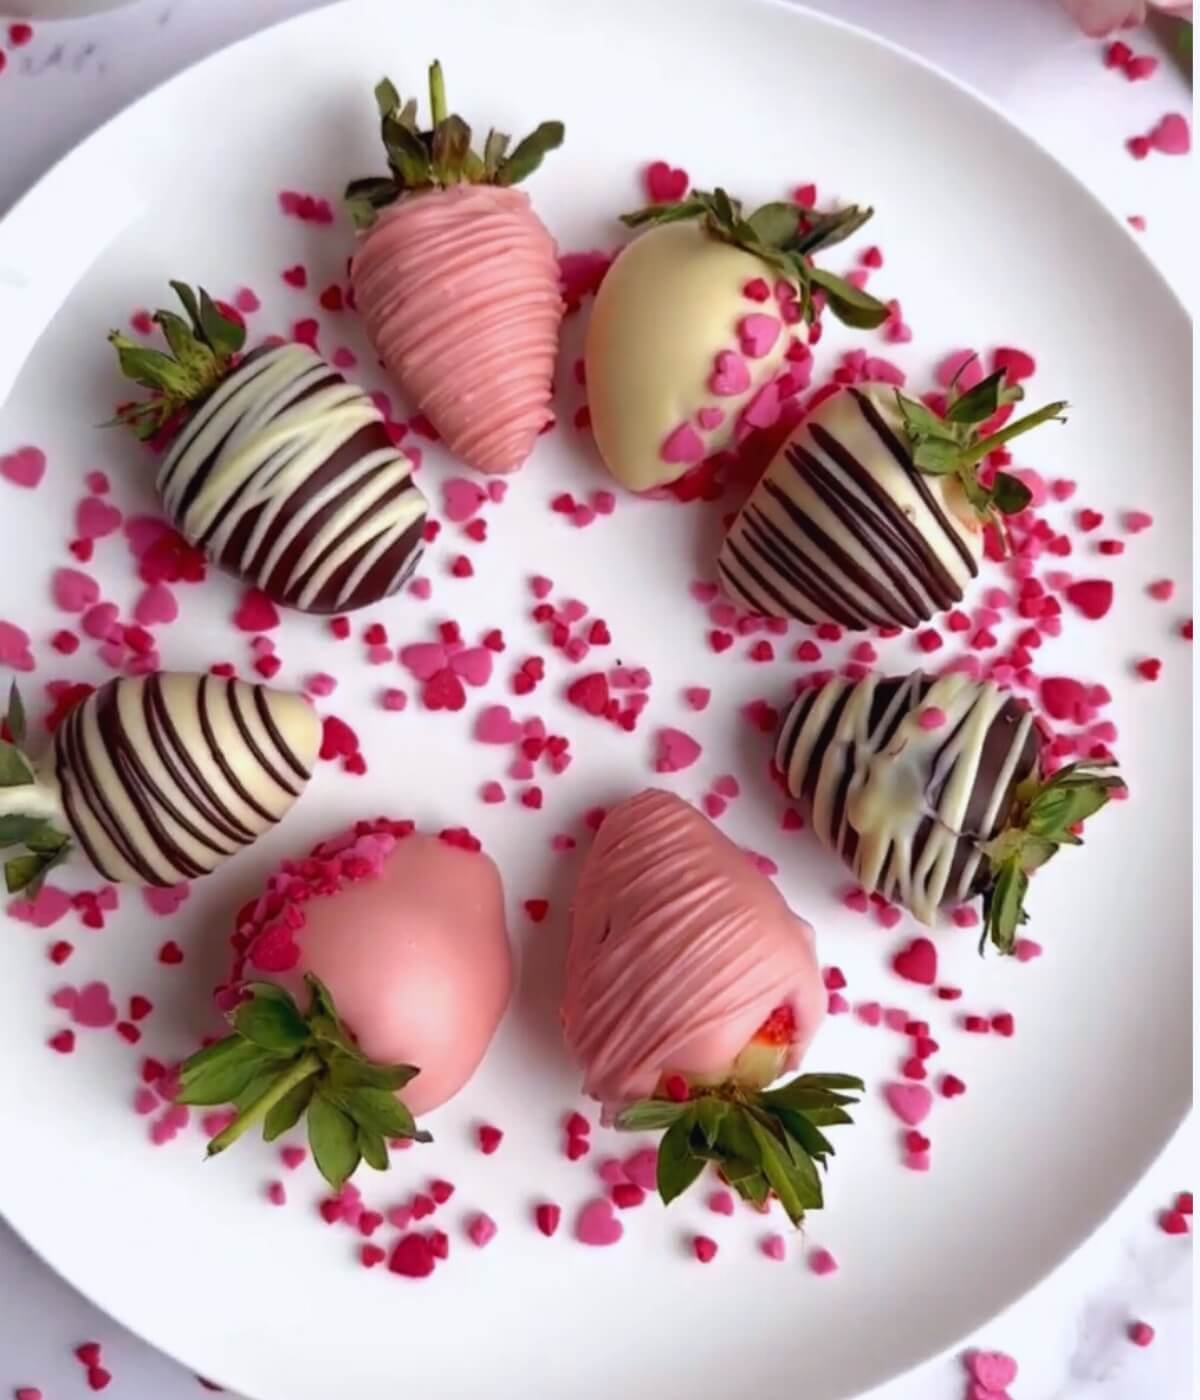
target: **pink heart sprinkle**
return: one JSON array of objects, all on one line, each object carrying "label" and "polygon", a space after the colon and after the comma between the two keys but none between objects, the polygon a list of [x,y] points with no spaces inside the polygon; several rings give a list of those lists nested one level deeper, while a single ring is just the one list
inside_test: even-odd
[{"label": "pink heart sprinkle", "polygon": [[895,955],[891,965],[898,975],[905,979],[921,985],[930,986],[936,981],[938,960],[935,946],[929,939],[921,937],[915,939],[904,949]]},{"label": "pink heart sprinkle", "polygon": [[717,820],[726,811],[727,803],[723,798],[714,793],[706,793],[702,800],[702,806],[705,813],[711,820]]},{"label": "pink heart sprinkle", "polygon": [[247,591],[233,616],[234,625],[244,631],[254,633],[266,632],[277,627],[280,621],[279,613],[274,604],[266,595],[259,590],[251,588]]},{"label": "pink heart sprinkle", "polygon": [[660,730],[656,736],[656,755],[654,765],[655,771],[662,773],[678,772],[690,766],[700,757],[702,749],[699,743],[681,730],[668,727]]},{"label": "pink heart sprinkle", "polygon": [[715,367],[707,382],[709,390],[719,396],[735,396],[745,392],[750,386],[751,381],[748,367],[742,356],[732,350],[722,350],[715,356]]},{"label": "pink heart sprinkle", "polygon": [[81,619],[82,630],[89,636],[100,641],[109,641],[119,614],[117,606],[110,603],[99,603],[85,611]]},{"label": "pink heart sprinkle", "polygon": [[174,914],[187,898],[191,887],[185,882],[167,888],[157,887],[142,887],[142,895],[145,903],[150,910],[157,915],[165,917]]},{"label": "pink heart sprinkle", "polygon": [[885,1086],[884,1095],[886,1102],[895,1114],[906,1126],[915,1127],[925,1120],[932,1108],[933,1098],[931,1090],[923,1084],[891,1082]]},{"label": "pink heart sprinkle", "polygon": [[72,1013],[78,1003],[78,993],[73,987],[67,986],[59,989],[53,993],[50,1000],[52,1005],[57,1008]]},{"label": "pink heart sprinkle", "polygon": [[77,536],[84,539],[98,539],[106,537],[120,528],[123,517],[120,510],[99,497],[88,495],[77,506],[75,519]]},{"label": "pink heart sprinkle", "polygon": [[44,475],[47,463],[44,453],[32,446],[27,446],[18,449],[13,453],[0,457],[0,475],[13,484],[28,489],[35,489],[40,483]]},{"label": "pink heart sprinkle", "polygon": [[444,516],[452,523],[461,523],[470,519],[476,514],[487,497],[487,493],[474,482],[463,478],[453,478],[442,483]]},{"label": "pink heart sprinkle", "polygon": [[682,423],[672,430],[663,442],[660,451],[660,457],[664,462],[690,464],[700,461],[704,454],[704,443],[694,428],[689,423]]},{"label": "pink heart sprinkle", "polygon": [[98,583],[88,575],[75,569],[61,568],[54,573],[52,584],[52,592],[56,605],[63,610],[72,613],[80,613],[91,607],[100,599],[100,589]]},{"label": "pink heart sprinkle", "polygon": [[1184,155],[1190,151],[1190,128],[1186,117],[1176,112],[1164,116],[1148,134],[1148,140],[1153,148],[1163,154],[1170,155]]},{"label": "pink heart sprinkle", "polygon": [[752,358],[760,358],[769,352],[778,338],[782,324],[779,318],[762,313],[751,313],[741,318],[736,328],[742,353]]},{"label": "pink heart sprinkle", "polygon": [[418,577],[409,586],[409,593],[413,596],[421,600],[426,600],[432,595],[432,586],[431,582],[428,578]]},{"label": "pink heart sprinkle", "polygon": [[14,624],[0,620],[0,664],[16,671],[28,672],[35,668],[35,661],[32,653],[29,634]]},{"label": "pink heart sprinkle", "polygon": [[609,1187],[627,1184],[629,1179],[620,1160],[616,1158],[605,1158],[597,1165],[597,1172],[601,1180]]},{"label": "pink heart sprinkle", "polygon": [[620,1220],[615,1217],[612,1204],[607,1198],[595,1198],[582,1208],[576,1220],[575,1229],[576,1238],[582,1243],[593,1246],[605,1246],[617,1243],[623,1236],[624,1228]]},{"label": "pink heart sprinkle", "polygon": [[1028,962],[1040,956],[1042,952],[1042,946],[1035,941],[1024,937],[1016,941],[1014,952],[1019,962]]},{"label": "pink heart sprinkle", "polygon": [[817,1276],[826,1276],[837,1271],[838,1267],[836,1259],[826,1248],[816,1248],[809,1254],[808,1263],[810,1271]]},{"label": "pink heart sprinkle", "polygon": [[497,1235],[498,1228],[494,1220],[484,1212],[480,1212],[473,1217],[468,1227],[468,1236],[477,1247],[483,1248]]},{"label": "pink heart sprinkle", "polygon": [[881,1023],[882,1015],[882,1008],[878,1002],[866,1002],[858,1005],[855,1010],[855,1014],[861,1022],[872,1027],[877,1026]]},{"label": "pink heart sprinkle", "polygon": [[972,1378],[987,1389],[1003,1392],[1015,1379],[1019,1370],[1016,1361],[1005,1353],[997,1352],[973,1351],[966,1359],[966,1366]]},{"label": "pink heart sprinkle", "polygon": [[974,387],[983,380],[983,370],[976,352],[970,349],[954,350],[942,359],[936,369],[936,379],[938,384],[944,388],[948,388],[952,382],[956,384],[956,388],[964,391]]},{"label": "pink heart sprinkle", "polygon": [[715,583],[699,580],[694,580],[689,585],[689,593],[697,601],[703,604],[711,603],[717,597],[718,587]]},{"label": "pink heart sprinkle", "polygon": [[414,643],[400,649],[399,656],[400,663],[414,675],[419,681],[429,681],[447,666],[447,649],[440,643]]},{"label": "pink heart sprinkle", "polygon": [[706,709],[711,697],[711,691],[704,687],[687,687],[684,692],[685,699],[690,708],[698,712]]},{"label": "pink heart sprinkle", "polygon": [[887,1008],[883,1015],[884,1024],[891,1030],[903,1033],[908,1022],[912,1019],[907,1010],[893,1007]]},{"label": "pink heart sprinkle", "polygon": [[292,1145],[283,1147],[280,1152],[281,1161],[288,1170],[295,1170],[306,1160],[307,1152],[303,1147]]},{"label": "pink heart sprinkle", "polygon": [[754,428],[768,428],[774,425],[779,419],[781,408],[779,383],[775,381],[770,381],[761,387],[742,411],[739,422]]},{"label": "pink heart sprinkle", "polygon": [[508,770],[509,776],[517,781],[524,781],[532,778],[534,774],[534,768],[532,762],[526,758],[520,757],[513,761]]},{"label": "pink heart sprinkle", "polygon": [[493,503],[499,504],[504,500],[508,487],[508,483],[502,480],[497,480],[493,479],[488,482],[486,487],[488,496]]},{"label": "pink heart sprinkle", "polygon": [[491,650],[482,646],[463,649],[449,658],[450,670],[476,688],[485,685],[491,677],[493,669],[493,654]]},{"label": "pink heart sprinkle", "polygon": [[782,1262],[786,1255],[786,1242],[781,1234],[776,1233],[766,1237],[762,1240],[760,1248],[764,1256],[778,1262]]},{"label": "pink heart sprinkle", "polygon": [[490,744],[509,744],[515,742],[521,737],[522,731],[521,727],[511,714],[507,706],[497,705],[485,708],[479,715],[475,725],[474,736],[477,741]]},{"label": "pink heart sprinkle", "polygon": [[699,409],[696,415],[696,420],[700,427],[707,431],[712,431],[721,425],[726,416],[724,410],[715,405],[707,405]]},{"label": "pink heart sprinkle", "polygon": [[735,1208],[734,1198],[728,1190],[719,1189],[712,1192],[709,1196],[707,1202],[709,1209],[715,1213],[727,1216],[732,1216]]},{"label": "pink heart sprinkle", "polygon": [[177,619],[179,608],[174,595],[165,584],[159,582],[150,585],[145,589],[135,605],[134,612],[135,620],[143,626],[148,627],[157,624],[169,624]]},{"label": "pink heart sprinkle", "polygon": [[657,1148],[641,1148],[623,1161],[623,1168],[628,1180],[646,1191],[655,1191],[657,1184]]}]

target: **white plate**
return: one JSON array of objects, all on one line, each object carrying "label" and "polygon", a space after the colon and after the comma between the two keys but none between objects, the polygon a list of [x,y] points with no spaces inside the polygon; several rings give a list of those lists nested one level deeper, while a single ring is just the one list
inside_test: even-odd
[{"label": "white plate", "polygon": [[[936,357],[956,345],[1027,344],[1040,359],[1034,391],[1072,399],[1071,426],[1032,439],[1019,461],[1085,482],[1075,505],[1153,511],[1156,526],[1100,571],[1118,578],[1117,606],[1103,625],[1070,623],[1054,662],[1112,686],[1132,801],[1097,820],[1086,853],[1065,856],[1036,881],[1034,932],[1048,952],[1031,966],[975,958],[973,933],[942,933],[943,978],[967,989],[957,1007],[896,981],[886,964],[912,925],[886,933],[840,906],[841,873],[808,840],[782,834],[759,739],[737,716],[751,696],[786,697],[794,667],[714,657],[686,581],[710,572],[714,514],[622,499],[614,517],[580,533],[546,510],[550,495],[606,485],[569,417],[579,400],[569,369],[580,318],[571,326],[561,378],[567,427],[543,440],[494,519],[470,585],[447,578],[448,537],[433,554],[434,601],[376,608],[397,642],[423,638],[438,618],[505,627],[512,657],[546,649],[528,618],[527,574],[541,570],[609,621],[621,659],[653,668],[653,705],[634,739],[553,704],[565,667],[517,713],[541,712],[574,741],[575,767],[545,784],[546,808],[484,808],[475,794],[503,761],[466,737],[480,694],[463,715],[386,714],[372,701],[386,679],[312,621],[291,615],[278,635],[286,682],[322,664],[344,678],[330,706],[358,724],[373,771],[361,780],[325,768],[283,832],[200,887],[174,922],[159,923],[129,894],[103,935],[70,932],[78,952],[60,973],[46,962],[47,936],[12,925],[1,939],[0,1206],[40,1253],[100,1305],[167,1351],[256,1400],[550,1395],[575,1400],[618,1393],[702,1400],[787,1384],[810,1400],[849,1396],[948,1345],[1026,1290],[1103,1218],[1169,1136],[1188,1102],[1188,649],[1173,633],[1188,603],[1153,604],[1142,590],[1157,575],[1188,579],[1188,321],[1127,234],[1059,166],[982,102],[926,66],[855,31],[789,8],[715,0],[406,4],[366,1],[293,20],[211,59],[138,104],[68,157],[0,227],[0,394],[25,362],[0,423],[0,450],[30,440],[47,448],[51,476],[36,494],[2,487],[3,616],[35,624],[43,678],[103,674],[88,649],[65,663],[44,647],[58,621],[45,599],[87,468],[104,467],[125,510],[152,510],[150,471],[134,444],[88,427],[105,416],[116,388],[102,333],[182,276],[225,294],[248,282],[265,298],[255,329],[283,329],[315,303],[281,286],[280,269],[304,260],[314,291],[339,275],[351,235],[282,219],[274,201],[282,186],[336,195],[344,179],[379,167],[370,86],[385,67],[409,91],[436,54],[467,117],[519,131],[552,114],[566,119],[568,140],[529,187],[564,249],[612,245],[615,212],[639,202],[634,168],[659,155],[758,199],[814,179],[824,195],[874,201],[877,220],[831,267],[876,241],[887,257],[872,286],[900,297],[917,339],[897,356],[923,384]],[[721,771],[743,777],[725,828],[783,863],[782,888],[818,928],[824,960],[845,970],[851,998],[903,1005],[928,1020],[968,1095],[933,1112],[934,1171],[922,1177],[898,1166],[898,1128],[878,1099],[903,1042],[845,1016],[828,1022],[809,1065],[862,1072],[872,1085],[857,1127],[840,1131],[827,1209],[807,1231],[842,1264],[835,1278],[812,1277],[798,1240],[781,1267],[757,1253],[765,1223],[712,1216],[698,1199],[629,1213],[620,1247],[589,1251],[571,1239],[569,1215],[596,1187],[590,1165],[562,1158],[558,1122],[578,1083],[556,1035],[563,913],[575,858],[551,854],[550,834],[579,827],[579,813],[651,782],[651,731],[673,722],[705,740],[702,763],[669,782],[695,799]],[[467,819],[503,865],[523,964],[522,991],[481,1073],[460,1099],[429,1120],[439,1143],[364,1184],[371,1202],[395,1203],[436,1173],[459,1186],[441,1221],[454,1237],[452,1260],[422,1285],[356,1266],[356,1236],[320,1225],[309,1168],[288,1179],[288,1209],[263,1204],[278,1159],[259,1143],[203,1169],[195,1131],[156,1152],[130,1107],[140,1053],[181,1054],[204,1025],[205,992],[221,969],[227,917],[274,860],[352,817],[380,808],[435,824]],[[93,1031],[64,1059],[44,1044],[63,1021],[48,993],[95,976],[157,1002],[140,1050]],[[176,667],[249,657],[227,625],[237,586],[216,575],[201,589],[179,589],[186,623],[164,632],[163,662]],[[128,606],[136,591],[123,543],[107,541],[93,566],[109,597]],[[1016,1038],[969,1037],[954,1025],[959,1008],[1016,1013]],[[501,1235],[479,1253],[460,1234],[470,1207],[492,1212]],[[564,1204],[564,1230],[547,1242],[528,1221],[536,1198]],[[507,1131],[494,1158],[473,1151],[471,1126],[486,1117]],[[164,972],[153,954],[167,935],[189,943],[185,968]],[[685,1245],[696,1229],[720,1238],[720,1257],[701,1269]],[[1128,662],[1147,653],[1166,658],[1162,682],[1136,683]],[[678,694],[690,682],[714,687],[706,715],[685,712]],[[346,317],[328,317],[324,345],[362,343]],[[545,893],[555,915],[534,928],[520,902]],[[910,641],[885,650],[892,670],[915,663]],[[454,470],[433,449],[424,482]],[[821,345],[826,369],[848,336]],[[487,696],[508,699],[501,666]]]}]

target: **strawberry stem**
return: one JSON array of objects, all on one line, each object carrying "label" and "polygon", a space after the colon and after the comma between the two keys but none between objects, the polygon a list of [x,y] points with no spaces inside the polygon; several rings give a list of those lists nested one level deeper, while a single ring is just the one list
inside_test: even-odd
[{"label": "strawberry stem", "polygon": [[301,1083],[324,1068],[324,1061],[314,1050],[301,1055],[288,1071],[273,1082],[270,1088],[241,1112],[225,1129],[210,1140],[207,1149],[207,1158],[217,1155],[232,1145],[250,1128],[263,1121],[274,1106]]},{"label": "strawberry stem", "polygon": [[991,435],[972,444],[966,449],[960,460],[963,465],[973,465],[984,459],[987,454],[1011,440],[1051,420],[1065,421],[1062,415],[1068,406],[1065,400],[1045,405],[1034,412],[1006,425]]},{"label": "strawberry stem", "polygon": [[437,127],[448,116],[448,110],[443,72],[439,61],[435,60],[431,65],[429,71],[429,88],[432,119],[433,126]]}]

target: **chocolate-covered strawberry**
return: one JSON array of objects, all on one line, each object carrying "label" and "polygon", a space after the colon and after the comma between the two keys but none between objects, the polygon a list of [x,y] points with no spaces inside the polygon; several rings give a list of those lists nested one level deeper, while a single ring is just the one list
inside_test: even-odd
[{"label": "chocolate-covered strawberry", "polygon": [[259,896],[240,911],[232,940],[235,954],[230,983],[218,994],[232,1024],[232,1035],[187,1060],[180,1073],[180,1102],[201,1105],[235,1105],[238,1116],[209,1143],[209,1155],[223,1151],[248,1129],[260,1125],[269,1142],[305,1118],[317,1168],[337,1188],[364,1162],[380,1171],[388,1166],[388,1139],[430,1140],[412,1118],[437,1107],[459,1091],[475,1071],[507,1006],[512,989],[512,961],[505,923],[503,887],[496,866],[464,831],[421,836],[409,821],[367,821],[317,846],[303,859],[282,862]]},{"label": "chocolate-covered strawberry", "polygon": [[721,189],[694,192],[679,203],[653,206],[622,218],[629,227],[646,229],[619,253],[599,289],[588,328],[585,357],[590,417],[598,448],[610,472],[628,489],[642,491],[670,484],[706,457],[777,421],[785,387],[780,376],[792,360],[805,367],[810,357],[806,342],[798,341],[792,331],[814,315],[814,294],[821,293],[832,313],[853,326],[871,327],[884,321],[888,309],[874,297],[812,264],[814,254],[848,237],[872,216],[854,206],[823,214],[792,203],[771,203],[745,216],[738,202]]},{"label": "chocolate-covered strawberry", "polygon": [[846,389],[821,402],[788,436],[731,526],[719,554],[718,573],[727,595],[757,613],[814,623],[832,622],[854,630],[883,626],[912,628],[960,602],[971,579],[977,575],[984,528],[1026,508],[1031,492],[1017,477],[998,470],[984,486],[979,469],[990,452],[1045,421],[1060,419],[1067,404],[1058,401],[989,432],[980,431],[1001,409],[1023,397],[1020,385],[1006,385],[1002,369],[964,393],[951,395],[944,416],[886,384],[869,383]]},{"label": "chocolate-covered strawberry", "polygon": [[139,344],[117,331],[110,335],[125,375],[154,392],[152,399],[123,407],[115,419],[168,446],[156,479],[162,506],[182,535],[233,574],[255,585],[279,604],[313,613],[345,612],[368,606],[397,591],[413,572],[422,553],[427,501],[413,482],[411,460],[392,442],[383,416],[370,397],[304,344],[283,344],[257,349],[242,357],[244,326],[223,316],[206,293],[172,282],[188,319],[162,309],[154,317],[168,342],[169,354]]},{"label": "chocolate-covered strawberry", "polygon": [[33,889],[77,845],[96,870],[109,881],[169,886],[207,874],[280,821],[307,785],[320,743],[321,723],[305,696],[205,674],[156,673],[108,681],[69,711],[56,728],[50,748],[36,765],[21,750],[25,730],[24,711],[14,685],[6,721],[11,741],[0,741],[0,848],[24,848],[5,862],[7,890]]},{"label": "chocolate-covered strawberry", "polygon": [[479,153],[473,149],[471,127],[448,109],[440,64],[434,62],[429,71],[431,127],[419,128],[415,99],[403,104],[395,87],[386,79],[375,88],[389,175],[353,181],[346,189],[347,206],[362,238],[350,268],[355,300],[380,358],[399,385],[435,426],[449,450],[470,466],[488,473],[511,473],[521,466],[552,417],[550,404],[559,324],[563,313],[556,245],[523,192],[515,189],[564,138],[562,122],[544,122],[509,151],[510,137],[492,129]]},{"label": "chocolate-covered strawberry", "polygon": [[1046,738],[1026,703],[990,682],[980,684],[957,672],[936,679],[918,672],[906,677],[867,677],[856,682],[838,678],[803,692],[785,716],[775,758],[790,793],[801,803],[819,840],[848,864],[863,887],[903,906],[925,923],[935,922],[939,908],[959,905],[983,896],[984,934],[1001,952],[1012,953],[1018,929],[1027,919],[1024,904],[1031,875],[1065,846],[1079,845],[1078,825],[1097,812],[1124,783],[1101,763],[1074,764],[1050,773],[1045,763]]},{"label": "chocolate-covered strawberry", "polygon": [[845,1109],[863,1083],[847,1075],[803,1074],[776,1089],[769,1088],[783,1073],[795,1070],[826,1013],[826,999],[809,924],[794,915],[769,879],[704,816],[674,794],[651,789],[619,804],[607,813],[580,875],[573,905],[562,1021],[566,1043],[584,1068],[584,1089],[603,1104],[605,1119],[628,1131],[667,1129],[658,1151],[658,1187],[665,1203],[684,1191],[712,1161],[741,1196],[760,1205],[773,1191],[794,1223],[823,1203],[819,1167],[833,1151],[820,1128],[850,1121]]}]

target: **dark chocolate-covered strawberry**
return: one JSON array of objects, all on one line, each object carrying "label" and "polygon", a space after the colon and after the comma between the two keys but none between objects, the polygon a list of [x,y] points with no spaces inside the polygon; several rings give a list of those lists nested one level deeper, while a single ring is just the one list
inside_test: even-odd
[{"label": "dark chocolate-covered strawberry", "polygon": [[169,354],[137,343],[118,331],[110,335],[124,374],[155,393],[151,399],[121,408],[116,419],[168,446],[156,480],[163,507],[182,535],[230,572],[250,582],[279,604],[314,613],[345,612],[368,606],[397,591],[411,575],[422,553],[427,501],[412,481],[412,462],[391,440],[385,420],[372,399],[305,344],[288,343],[261,348],[241,357],[245,328],[221,313],[206,293],[174,282],[188,319],[161,309],[154,317],[168,342]]}]

